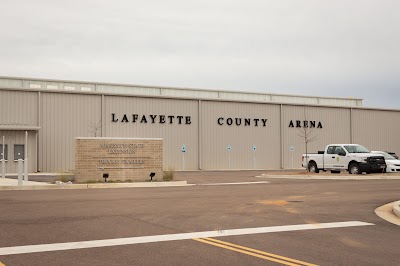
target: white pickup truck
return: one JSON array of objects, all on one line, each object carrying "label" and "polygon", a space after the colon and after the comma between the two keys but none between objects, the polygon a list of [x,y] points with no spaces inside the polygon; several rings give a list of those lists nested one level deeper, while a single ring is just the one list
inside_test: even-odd
[{"label": "white pickup truck", "polygon": [[383,156],[371,153],[369,150],[362,146],[357,144],[331,144],[326,146],[325,151],[321,151],[316,154],[302,154],[302,166],[309,169],[310,172],[320,173],[318,171],[327,171],[329,170],[333,173],[339,173],[342,171],[347,171],[351,174],[361,174],[365,172],[368,174],[374,172],[385,172],[386,168],[386,164]]}]

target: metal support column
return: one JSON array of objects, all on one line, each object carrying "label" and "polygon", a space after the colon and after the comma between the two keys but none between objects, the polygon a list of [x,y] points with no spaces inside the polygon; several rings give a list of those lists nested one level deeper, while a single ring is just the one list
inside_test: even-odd
[{"label": "metal support column", "polygon": [[352,144],[354,143],[353,136],[353,108],[350,108],[350,143]]},{"label": "metal support column", "polygon": [[281,169],[284,169],[284,157],[283,140],[283,114],[282,116],[283,110],[283,106],[284,105],[280,104],[280,155],[281,153],[280,159]]},{"label": "metal support column", "polygon": [[200,100],[198,100],[198,164],[199,170],[202,170],[202,101]]},{"label": "metal support column", "polygon": [[2,156],[1,160],[2,170],[2,178],[5,178],[5,138],[3,135],[2,140]]},{"label": "metal support column", "polygon": [[28,165],[29,167],[28,158],[28,131],[25,131],[25,138],[24,155],[24,181],[28,181]]}]

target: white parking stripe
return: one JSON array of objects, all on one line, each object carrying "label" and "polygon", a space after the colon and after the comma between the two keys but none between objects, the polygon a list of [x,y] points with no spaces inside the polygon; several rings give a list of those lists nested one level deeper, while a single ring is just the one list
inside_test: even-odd
[{"label": "white parking stripe", "polygon": [[218,185],[243,185],[258,184],[262,184],[271,183],[267,181],[256,181],[254,182],[245,182],[229,183],[213,183],[199,184],[196,185],[200,185],[209,186]]},{"label": "white parking stripe", "polygon": [[6,247],[0,248],[0,255],[5,255],[22,254],[40,252],[55,251],[79,249],[114,246],[135,244],[161,242],[165,241],[184,240],[198,238],[221,237],[225,236],[244,235],[265,233],[282,232],[304,230],[322,229],[348,227],[372,225],[375,224],[356,221],[350,221],[348,222],[320,223],[321,224],[307,224],[253,228],[233,229],[215,231],[195,232],[191,233],[175,234],[160,235],[136,237],[98,240],[75,242],[32,245],[22,246]]}]

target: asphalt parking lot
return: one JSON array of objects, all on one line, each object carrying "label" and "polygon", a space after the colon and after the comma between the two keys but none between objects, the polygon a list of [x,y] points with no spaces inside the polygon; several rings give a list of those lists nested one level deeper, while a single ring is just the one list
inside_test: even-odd
[{"label": "asphalt parking lot", "polygon": [[400,228],[376,216],[374,211],[378,206],[400,199],[400,180],[306,180],[257,178],[262,172],[249,171],[219,172],[178,172],[175,179],[186,180],[195,186],[156,188],[131,188],[76,190],[10,191],[0,191],[0,262],[6,265],[205,265],[399,265]]}]

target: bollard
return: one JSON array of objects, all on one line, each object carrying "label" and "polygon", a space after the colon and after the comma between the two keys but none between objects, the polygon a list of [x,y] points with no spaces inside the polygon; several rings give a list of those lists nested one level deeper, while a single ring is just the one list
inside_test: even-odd
[{"label": "bollard", "polygon": [[25,158],[23,165],[24,163],[24,181],[28,181],[28,158]]},{"label": "bollard", "polygon": [[2,170],[2,178],[5,178],[5,138],[3,135],[2,142],[2,152],[1,150],[2,156],[1,160]]},{"label": "bollard", "polygon": [[5,178],[5,160],[3,159],[1,159],[2,171],[2,178]]},{"label": "bollard", "polygon": [[23,171],[23,161],[22,159],[18,159],[18,186],[22,186],[23,184],[23,177],[22,179]]}]

